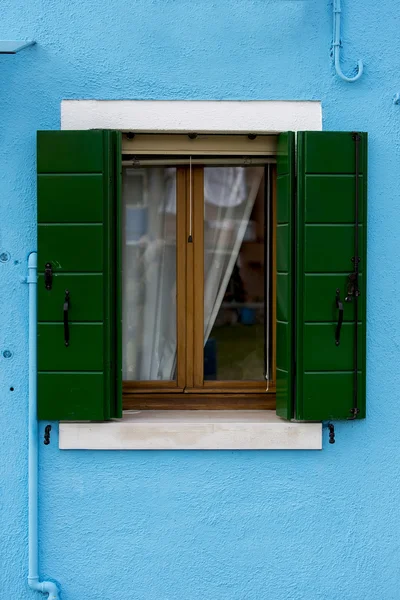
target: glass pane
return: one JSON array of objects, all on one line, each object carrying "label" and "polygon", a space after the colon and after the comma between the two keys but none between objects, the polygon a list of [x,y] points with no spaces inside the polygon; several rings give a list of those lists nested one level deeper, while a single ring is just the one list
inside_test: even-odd
[{"label": "glass pane", "polygon": [[264,380],[266,368],[264,316],[265,312],[264,247],[264,209],[266,202],[263,167],[209,167],[204,170],[205,222],[205,236],[204,361],[204,380]]},{"label": "glass pane", "polygon": [[176,169],[160,167],[139,169],[124,167],[123,172],[122,187],[124,236],[123,243],[123,379],[128,380],[175,380],[177,343],[176,334]]}]

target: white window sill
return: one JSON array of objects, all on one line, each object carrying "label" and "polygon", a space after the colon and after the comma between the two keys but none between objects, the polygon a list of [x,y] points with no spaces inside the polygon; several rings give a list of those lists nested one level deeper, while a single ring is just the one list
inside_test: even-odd
[{"label": "white window sill", "polygon": [[104,450],[318,450],[322,449],[322,423],[294,423],[283,420],[276,416],[275,412],[266,410],[240,411],[126,411],[122,420],[116,420],[104,423],[88,422],[61,422],[59,430],[59,449]]}]

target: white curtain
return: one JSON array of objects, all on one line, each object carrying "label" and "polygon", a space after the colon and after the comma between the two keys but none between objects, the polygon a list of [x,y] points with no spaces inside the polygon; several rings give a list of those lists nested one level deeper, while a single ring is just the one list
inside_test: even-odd
[{"label": "white curtain", "polygon": [[175,170],[161,167],[141,170],[125,170],[123,180],[123,193],[125,241],[123,251],[123,374],[125,380],[166,380],[173,379],[176,365],[176,216],[167,209],[167,203],[176,196]]},{"label": "white curtain", "polygon": [[240,249],[248,227],[251,214],[263,174],[263,168],[225,167],[211,168],[205,168],[204,186],[205,200],[205,258],[204,343],[206,343],[213,327],[239,254]]},{"label": "white curtain", "polygon": [[[123,181],[124,222],[125,240],[123,254],[123,347],[124,351],[123,378],[129,380],[170,380],[175,378],[176,360],[176,194],[175,169],[166,169],[161,167],[142,170],[125,170]],[[263,173],[263,168],[223,167],[207,167],[204,174],[205,212],[205,267],[204,344],[208,339],[222,302],[243,241]]]}]

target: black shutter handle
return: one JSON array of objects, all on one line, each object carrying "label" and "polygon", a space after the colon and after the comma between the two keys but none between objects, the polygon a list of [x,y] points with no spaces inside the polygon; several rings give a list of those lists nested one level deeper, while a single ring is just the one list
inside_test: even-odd
[{"label": "black shutter handle", "polygon": [[343,316],[344,312],[342,300],[341,302],[340,297],[340,289],[336,289],[336,307],[338,310],[338,322],[336,327],[335,338],[335,342],[336,346],[340,346],[340,337],[341,329],[343,321]]},{"label": "black shutter handle", "polygon": [[69,346],[69,314],[68,314],[70,303],[70,294],[68,290],[65,290],[65,299],[63,307],[64,319],[64,340],[65,346]]}]

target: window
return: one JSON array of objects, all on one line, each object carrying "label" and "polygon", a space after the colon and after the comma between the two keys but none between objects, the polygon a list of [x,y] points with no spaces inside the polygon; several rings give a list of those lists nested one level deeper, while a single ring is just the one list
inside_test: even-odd
[{"label": "window", "polygon": [[85,131],[38,132],[38,407],[40,419],[103,420],[121,416],[124,408],[273,408],[276,388],[276,413],[286,419],[313,420],[360,418],[365,417],[366,247],[366,134],[339,132],[299,132],[296,153],[294,134],[290,132],[277,136],[164,136],[158,141],[152,135],[122,136],[118,131]]},{"label": "window", "polygon": [[[196,142],[206,139],[212,152],[214,140],[207,135],[191,141],[193,156],[182,153],[175,156],[140,155],[134,148],[143,144],[140,134],[123,150],[122,189],[123,221],[123,295],[122,306],[124,406],[128,408],[197,408],[274,407],[275,393],[274,370],[273,309],[274,271],[273,184],[275,177],[275,159],[270,156],[200,155]],[[246,135],[235,139],[237,150],[250,144]],[[175,136],[175,144],[178,149],[185,145],[187,136]],[[150,148],[164,144],[156,135]],[[273,145],[264,142],[264,151]]]}]

